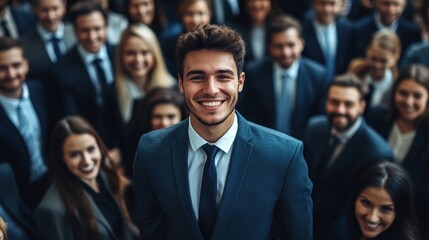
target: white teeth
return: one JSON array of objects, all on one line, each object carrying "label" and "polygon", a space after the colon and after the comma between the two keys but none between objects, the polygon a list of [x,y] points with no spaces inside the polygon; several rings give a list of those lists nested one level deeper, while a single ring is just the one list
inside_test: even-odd
[{"label": "white teeth", "polygon": [[87,172],[91,171],[94,167],[94,165],[89,165],[91,166],[86,166],[81,168],[82,171]]},{"label": "white teeth", "polygon": [[372,223],[366,222],[367,226],[371,228],[375,228],[379,226],[379,223],[375,224],[376,223]]},{"label": "white teeth", "polygon": [[202,105],[206,106],[211,107],[219,106],[221,103],[221,101],[216,101],[212,102],[202,102]]}]

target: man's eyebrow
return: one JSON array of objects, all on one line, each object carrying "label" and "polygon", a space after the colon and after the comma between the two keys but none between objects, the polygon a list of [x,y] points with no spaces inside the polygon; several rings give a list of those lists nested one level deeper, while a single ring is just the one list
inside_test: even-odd
[{"label": "man's eyebrow", "polygon": [[[208,74],[204,71],[200,70],[193,70],[189,71],[186,75],[188,78],[190,75],[199,74]],[[227,69],[220,69],[222,70],[218,70],[214,73],[217,74],[233,74],[235,73],[231,70]]]}]

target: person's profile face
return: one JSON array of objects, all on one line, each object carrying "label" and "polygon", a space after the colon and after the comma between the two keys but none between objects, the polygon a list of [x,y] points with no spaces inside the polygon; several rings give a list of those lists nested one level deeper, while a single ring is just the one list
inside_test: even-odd
[{"label": "person's profile face", "polygon": [[101,12],[96,11],[85,15],[81,15],[77,17],[75,25],[75,30],[76,36],[79,42],[85,50],[91,53],[97,53],[100,49],[106,42],[107,30],[107,24]]},{"label": "person's profile face", "polygon": [[124,70],[129,77],[134,80],[140,80],[148,77],[148,75],[153,69],[156,63],[154,55],[149,46],[142,38],[132,35],[127,39],[122,52],[122,65]]},{"label": "person's profile face", "polygon": [[363,112],[365,108],[365,102],[361,101],[361,97],[357,89],[353,87],[345,87],[332,85],[329,89],[327,98],[326,103],[326,113],[331,125],[335,130],[339,132],[343,132],[347,130],[356,122],[359,117]]},{"label": "person's profile face", "polygon": [[396,64],[397,58],[393,53],[385,49],[375,46],[370,46],[367,51],[366,56],[366,60],[368,64],[371,77],[375,80],[381,80],[385,76],[387,69],[392,67]]},{"label": "person's profile face", "polygon": [[184,9],[183,14],[181,17],[183,26],[187,32],[191,31],[197,28],[197,26],[201,25],[202,26],[210,23],[210,21],[211,15],[209,6],[207,1],[199,0],[192,3],[191,3]]},{"label": "person's profile face", "polygon": [[394,21],[398,20],[402,13],[405,7],[405,0],[374,0],[374,8],[379,12],[381,21],[383,24],[388,25],[392,24]]},{"label": "person's profile face", "polygon": [[395,107],[399,113],[399,119],[407,123],[413,123],[417,119],[427,112],[428,108],[428,90],[421,84],[417,82],[413,79],[406,79],[401,82],[395,90],[394,95]]},{"label": "person's profile face", "polygon": [[21,91],[22,84],[24,83],[26,76],[28,72],[28,64],[27,60],[23,57],[23,53],[22,49],[17,47],[4,51],[0,51],[0,93],[5,95],[12,96]]},{"label": "person's profile face", "polygon": [[171,126],[180,122],[182,115],[181,117],[181,112],[179,108],[175,105],[171,103],[161,103],[163,104],[159,104],[155,105],[152,111],[151,122],[151,128],[152,130],[156,130],[166,128]]},{"label": "person's profile face", "polygon": [[341,0],[314,0],[313,3],[313,7],[315,11],[315,15],[318,22],[327,25],[335,21],[336,15],[340,13],[339,12],[341,9],[341,4],[342,4]]},{"label": "person's profile face", "polygon": [[33,8],[33,11],[37,17],[40,24],[43,28],[47,30],[52,32],[56,31],[59,25],[62,21],[63,17],[65,13],[65,5],[63,0],[37,0]]},{"label": "person's profile face", "polygon": [[355,202],[355,215],[363,236],[366,238],[373,238],[378,236],[385,231],[391,226],[394,221],[396,216],[395,205],[389,193],[383,188],[367,187],[360,193]]},{"label": "person's profile face", "polygon": [[272,35],[271,40],[268,44],[268,49],[270,54],[274,60],[280,64],[282,68],[287,69],[292,65],[294,61],[300,58],[304,47],[304,42],[300,37],[297,29],[293,28],[290,28],[281,32],[275,33]]},{"label": "person's profile face", "polygon": [[246,5],[246,10],[248,13],[253,23],[258,24],[263,24],[271,9],[271,1],[269,0],[247,0]]},{"label": "person's profile face", "polygon": [[91,186],[96,181],[96,177],[98,176],[101,164],[102,159],[102,155],[95,137],[89,134],[71,134],[65,139],[63,146],[63,159],[70,172],[84,182]]},{"label": "person's profile face", "polygon": [[205,49],[189,52],[185,57],[183,65],[183,77],[179,81],[179,88],[184,97],[193,124],[197,124],[201,127],[208,126],[220,125],[224,126],[232,123],[234,116],[233,112],[238,100],[238,93],[242,91],[244,83],[244,72],[238,76],[236,64],[231,53],[218,50]]},{"label": "person's profile face", "polygon": [[132,21],[142,23],[148,26],[152,24],[154,18],[155,12],[155,7],[154,0],[130,0],[130,3],[128,7],[128,12],[132,20]]}]

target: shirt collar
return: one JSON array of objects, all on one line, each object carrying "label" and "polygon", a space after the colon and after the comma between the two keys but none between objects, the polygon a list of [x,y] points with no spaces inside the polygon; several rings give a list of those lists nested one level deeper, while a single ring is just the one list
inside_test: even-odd
[{"label": "shirt collar", "polygon": [[5,96],[0,94],[0,102],[5,108],[10,109],[16,109],[21,102],[24,101],[28,101],[30,97],[28,86],[24,83],[22,86],[22,97],[20,98],[14,98]]},{"label": "shirt collar", "polygon": [[[214,145],[220,149],[225,153],[227,153],[230,151],[238,131],[238,125],[237,116],[235,112],[234,115],[234,121],[232,125],[228,130],[218,141],[213,144]],[[189,138],[191,147],[194,152],[196,151],[202,146],[208,142],[201,137],[193,128],[191,122],[191,118],[189,118],[188,131]]]},{"label": "shirt collar", "polygon": [[82,58],[87,65],[89,65],[97,58],[104,60],[108,58],[107,50],[105,45],[102,45],[98,52],[96,53],[91,53],[87,51],[83,48],[81,44],[78,44],[77,49]]},{"label": "shirt collar", "polygon": [[343,144],[347,143],[353,136],[358,130],[362,123],[362,117],[358,117],[358,118],[354,124],[348,129],[345,131],[340,133],[336,131],[336,130],[332,128],[331,130],[331,134],[338,137],[339,141]]},{"label": "shirt collar", "polygon": [[37,30],[44,42],[47,42],[51,40],[52,36],[54,36],[59,39],[62,39],[64,36],[64,24],[61,22],[55,32],[51,32],[42,27],[39,23],[35,26]]},{"label": "shirt collar", "polygon": [[384,77],[378,81],[373,81],[373,80],[370,74],[368,73],[365,78],[365,83],[374,85],[377,88],[387,88],[390,86],[391,86],[393,79],[393,74],[391,70],[392,69],[386,69],[386,71]]},{"label": "shirt collar", "polygon": [[398,27],[398,20],[395,20],[390,26],[386,25],[384,25],[381,21],[380,14],[377,12],[375,12],[374,16],[376,25],[378,29],[389,29],[395,33]]},{"label": "shirt collar", "polygon": [[298,59],[299,60],[295,60],[288,69],[285,69],[281,67],[279,63],[275,61],[274,64],[274,71],[278,78],[280,78],[284,75],[286,74],[289,75],[290,79],[296,79],[298,74],[300,60]]},{"label": "shirt collar", "polygon": [[317,21],[317,20],[314,16],[313,22],[314,26],[316,29],[325,30],[332,30],[335,26],[335,21],[332,22],[327,25],[321,24],[321,23]]},{"label": "shirt collar", "polygon": [[128,90],[128,94],[130,98],[135,100],[136,99],[140,99],[144,97],[145,96],[145,92],[139,88],[135,82],[131,80],[125,80],[125,84],[126,84]]}]

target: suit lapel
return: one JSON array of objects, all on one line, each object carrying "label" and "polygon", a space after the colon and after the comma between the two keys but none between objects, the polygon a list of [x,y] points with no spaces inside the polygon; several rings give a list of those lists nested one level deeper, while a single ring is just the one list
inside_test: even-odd
[{"label": "suit lapel", "polygon": [[188,168],[188,157],[187,150],[188,152],[189,139],[187,131],[188,129],[189,121],[183,121],[178,128],[176,134],[177,137],[175,142],[172,143],[171,161],[172,161],[175,182],[179,200],[181,206],[185,217],[191,229],[195,239],[201,239],[202,237],[197,220],[194,214],[192,205],[191,201],[189,185]]},{"label": "suit lapel", "polygon": [[222,234],[226,227],[232,211],[236,203],[236,200],[239,194],[246,172],[249,160],[250,160],[253,147],[253,145],[250,141],[252,136],[249,125],[243,117],[237,113],[238,121],[238,131],[234,143],[227,179],[221,201],[219,205],[216,221],[213,232],[212,239],[221,239]]}]

